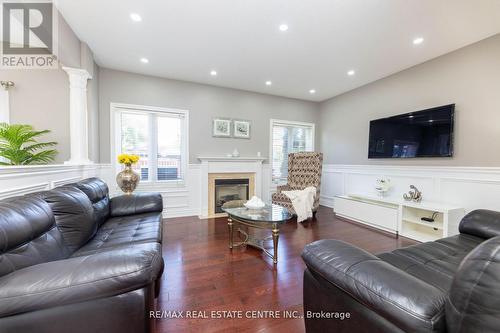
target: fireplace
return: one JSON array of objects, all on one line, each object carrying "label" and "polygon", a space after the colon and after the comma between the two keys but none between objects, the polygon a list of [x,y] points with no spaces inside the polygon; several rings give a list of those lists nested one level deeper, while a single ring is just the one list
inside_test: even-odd
[{"label": "fireplace", "polygon": [[215,204],[214,210],[216,214],[223,213],[222,206],[225,202],[236,200],[249,200],[249,178],[245,179],[216,179],[215,182],[214,204]]},{"label": "fireplace", "polygon": [[225,214],[222,210],[222,205],[226,202],[234,200],[247,200],[255,194],[255,173],[228,173],[209,173],[208,178],[208,217],[216,217],[225,216]]}]

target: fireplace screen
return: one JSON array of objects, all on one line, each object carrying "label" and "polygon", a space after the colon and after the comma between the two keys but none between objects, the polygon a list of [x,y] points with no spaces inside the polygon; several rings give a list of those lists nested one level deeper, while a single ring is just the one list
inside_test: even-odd
[{"label": "fireplace screen", "polygon": [[226,202],[234,200],[249,200],[249,179],[215,179],[215,213],[222,213],[222,205]]}]

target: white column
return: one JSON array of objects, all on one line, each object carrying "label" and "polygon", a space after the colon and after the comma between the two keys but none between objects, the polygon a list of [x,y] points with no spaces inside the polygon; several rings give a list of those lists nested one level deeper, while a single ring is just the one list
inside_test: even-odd
[{"label": "white column", "polygon": [[67,164],[77,165],[86,164],[92,164],[88,157],[88,141],[88,122],[87,99],[87,81],[92,78],[89,73],[85,70],[77,68],[63,67],[69,76],[70,88],[70,159],[64,163]]}]

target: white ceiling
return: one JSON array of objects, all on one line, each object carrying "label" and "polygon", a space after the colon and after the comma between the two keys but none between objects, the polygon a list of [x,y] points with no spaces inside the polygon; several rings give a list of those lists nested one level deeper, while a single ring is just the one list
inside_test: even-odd
[{"label": "white ceiling", "polygon": [[[315,101],[321,101],[475,42],[500,32],[500,0],[160,0],[58,0],[58,8],[80,38],[88,44],[95,54],[97,63],[103,67],[157,76]],[[143,22],[133,22],[129,15],[133,12],[140,14]],[[426,39],[420,46],[413,45],[412,40],[420,35]],[[278,28],[283,22],[289,25],[289,31],[281,32]],[[141,56],[150,59],[148,64],[140,63]],[[357,73],[351,77],[345,73],[353,68]],[[209,75],[213,68],[219,73],[215,78]],[[317,91],[313,96],[308,92],[311,88]],[[264,85],[267,80],[273,81],[271,86]]]}]

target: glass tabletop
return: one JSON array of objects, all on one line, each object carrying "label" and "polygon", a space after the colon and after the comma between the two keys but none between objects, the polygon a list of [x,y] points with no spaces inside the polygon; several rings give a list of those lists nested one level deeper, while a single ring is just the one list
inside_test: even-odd
[{"label": "glass tabletop", "polygon": [[231,208],[227,208],[223,209],[228,215],[247,221],[269,223],[284,223],[288,220],[292,218],[292,214],[285,208],[281,206],[272,204],[266,204],[266,206],[262,208],[258,209],[251,209],[244,207]]}]

